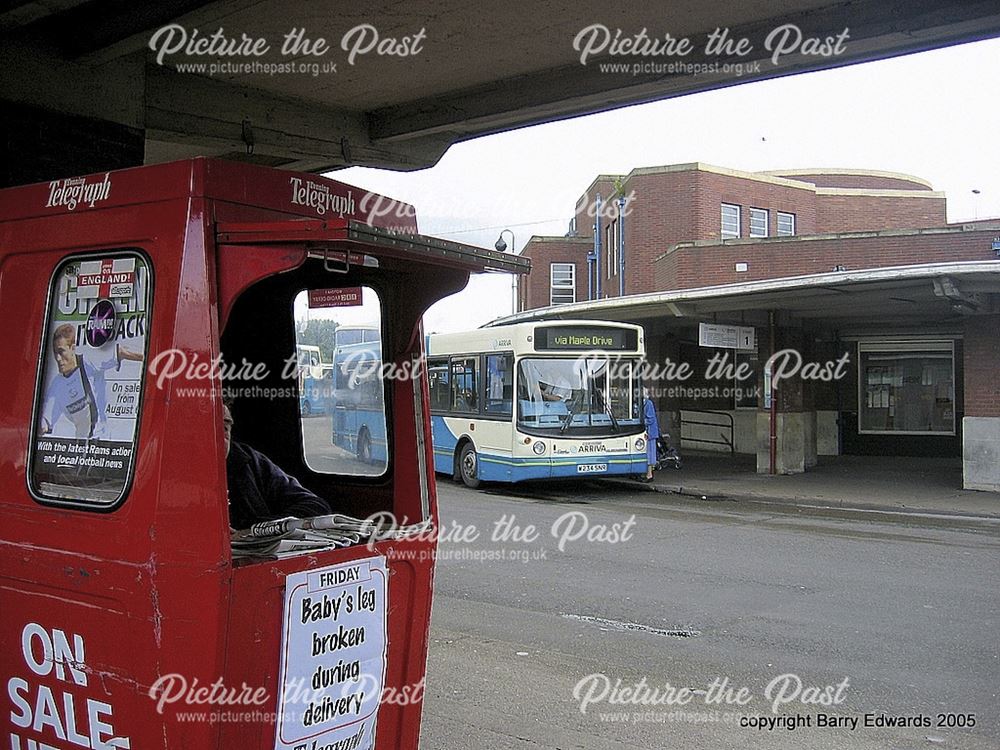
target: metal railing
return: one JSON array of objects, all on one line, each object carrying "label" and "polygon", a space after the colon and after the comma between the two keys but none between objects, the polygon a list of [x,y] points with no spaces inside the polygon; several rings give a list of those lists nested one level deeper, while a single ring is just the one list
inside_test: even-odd
[{"label": "metal railing", "polygon": [[[734,435],[735,431],[733,414],[725,412],[701,410],[680,409],[680,441],[686,441],[690,443],[699,443],[715,445],[722,445],[728,447],[731,454],[735,454]],[[694,425],[706,427],[715,427],[724,428],[719,433],[720,441],[707,438],[691,437],[685,435],[684,425]],[[689,415],[718,417],[726,421],[704,421],[700,419],[689,419],[684,416]]]}]

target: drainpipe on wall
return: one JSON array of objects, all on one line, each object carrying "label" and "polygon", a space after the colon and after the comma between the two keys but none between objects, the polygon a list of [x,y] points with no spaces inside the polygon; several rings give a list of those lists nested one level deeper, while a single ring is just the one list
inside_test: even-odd
[{"label": "drainpipe on wall", "polygon": [[595,298],[599,300],[601,297],[601,267],[600,262],[601,240],[601,195],[597,194],[595,200],[595,241],[594,245],[595,293]]},{"label": "drainpipe on wall", "polygon": [[777,398],[775,392],[773,376],[774,366],[772,359],[775,353],[775,314],[773,310],[769,312],[770,346],[770,357],[772,361],[769,369],[768,386],[770,397],[769,440],[769,475],[776,475],[777,443],[776,425],[777,417]]},{"label": "drainpipe on wall", "polygon": [[[587,258],[587,301],[593,301],[593,285],[594,269],[595,253],[593,247],[588,251]],[[596,223],[593,228],[596,233]]]},{"label": "drainpipe on wall", "polygon": [[[840,456],[844,454],[844,432],[842,424],[844,410],[843,381],[839,378],[836,382],[837,408],[837,414],[835,422],[837,429],[837,455]],[[835,333],[835,353],[839,355],[841,348],[841,342],[839,328]]]}]

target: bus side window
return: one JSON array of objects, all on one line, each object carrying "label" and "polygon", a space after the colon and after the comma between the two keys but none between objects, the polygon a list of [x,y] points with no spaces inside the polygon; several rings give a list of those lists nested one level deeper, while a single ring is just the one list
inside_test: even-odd
[{"label": "bus side window", "polygon": [[427,364],[429,383],[431,409],[435,411],[447,411],[450,407],[450,397],[448,359],[429,360]]},{"label": "bus side window", "polygon": [[498,355],[486,355],[486,397],[483,410],[488,414],[509,417],[512,413],[513,385],[513,354],[502,354]]},{"label": "bus side window", "polygon": [[457,358],[452,360],[452,407],[455,411],[464,412],[478,412],[478,358],[468,358]]}]

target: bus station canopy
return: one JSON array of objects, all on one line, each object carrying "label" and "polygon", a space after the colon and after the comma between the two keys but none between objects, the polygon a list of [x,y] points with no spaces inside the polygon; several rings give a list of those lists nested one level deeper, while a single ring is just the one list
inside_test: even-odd
[{"label": "bus station canopy", "polygon": [[[433,165],[451,144],[485,134],[756,80],[868,61],[1000,35],[1000,4],[978,0],[908,2],[796,0],[653,3],[557,2],[470,3],[445,0],[335,4],[288,0],[171,0],[140,4],[110,0],[16,0],[0,5],[0,101],[13,149],[28,150],[37,169],[21,182],[200,155],[251,160],[264,165],[315,172],[354,164],[413,170]],[[92,159],[71,163],[85,149]],[[677,46],[683,38],[691,43],[687,54]],[[65,140],[77,151],[58,149]]]},{"label": "bus station canopy", "polygon": [[662,328],[690,326],[692,322],[741,323],[766,326],[769,312],[777,312],[783,325],[800,325],[811,330],[837,330],[843,335],[868,333],[874,325],[904,333],[961,331],[966,316],[1000,313],[1000,278],[998,261],[952,262],[830,273],[646,294],[543,308],[497,320],[496,325],[529,320],[592,319],[639,322]]}]

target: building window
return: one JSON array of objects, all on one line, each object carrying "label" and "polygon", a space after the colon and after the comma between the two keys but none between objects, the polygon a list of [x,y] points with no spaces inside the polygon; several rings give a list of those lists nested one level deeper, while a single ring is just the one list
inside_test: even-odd
[{"label": "building window", "polygon": [[619,224],[617,219],[611,221],[608,227],[608,250],[607,254],[608,260],[608,279],[617,275],[618,268],[619,248],[619,242],[618,238],[619,228]]},{"label": "building window", "polygon": [[610,278],[617,275],[619,263],[619,223],[617,219],[609,223],[607,230],[607,246],[606,250],[607,264],[607,277]]},{"label": "building window", "polygon": [[740,238],[740,206],[736,205],[723,203],[721,206],[721,235],[722,239],[735,238]]},{"label": "building window", "polygon": [[859,432],[873,434],[955,434],[954,345],[952,341],[913,341],[909,342],[859,343]]},{"label": "building window", "polygon": [[750,223],[749,236],[756,238],[763,238],[768,236],[768,211],[764,209],[750,208]]},{"label": "building window", "polygon": [[550,305],[568,304],[576,302],[575,263],[550,263]]},{"label": "building window", "polygon": [[609,222],[605,228],[605,256],[607,268],[607,278],[612,277],[614,247],[613,238],[613,222]]},{"label": "building window", "polygon": [[791,236],[796,234],[796,218],[795,214],[783,212],[777,212],[776,231],[777,236]]}]

